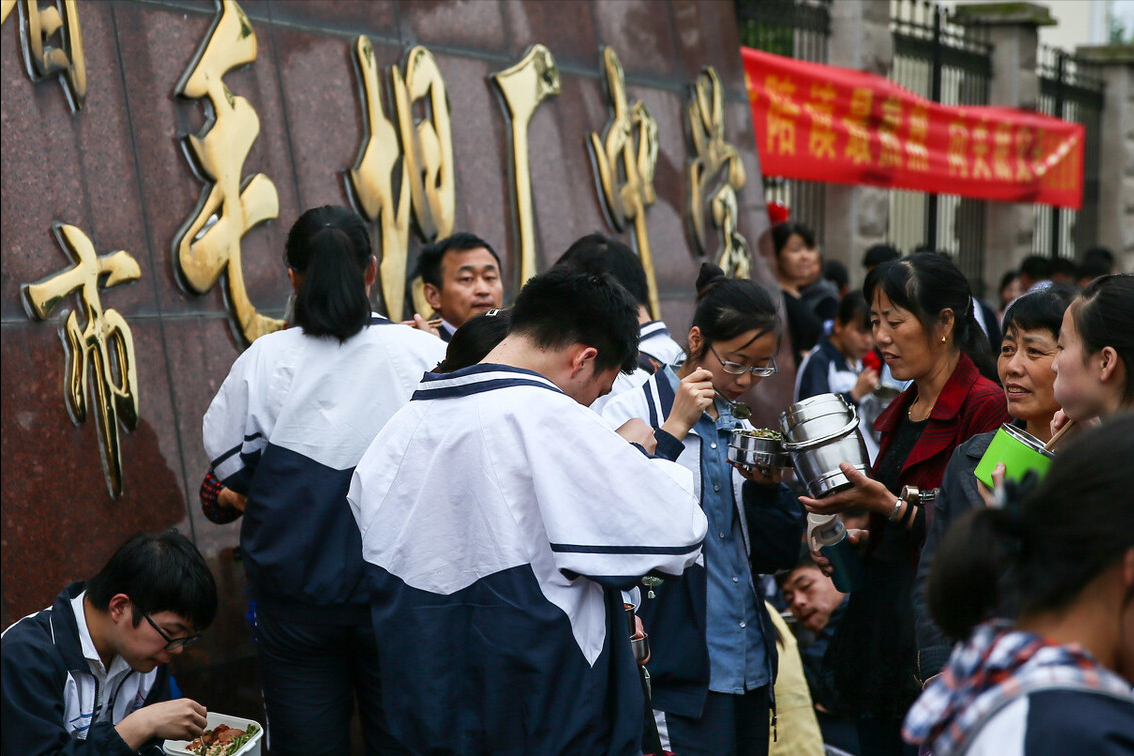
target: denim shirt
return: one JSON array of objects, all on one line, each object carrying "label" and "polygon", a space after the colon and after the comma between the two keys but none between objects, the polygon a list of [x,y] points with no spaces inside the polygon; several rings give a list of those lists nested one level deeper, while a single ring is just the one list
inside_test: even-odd
[{"label": "denim shirt", "polygon": [[[691,430],[701,439],[702,508],[708,520],[708,531],[703,548],[707,580],[706,631],[710,668],[709,691],[739,695],[772,682],[759,622],[757,598],[754,591],[733,489],[733,468],[727,461],[728,444],[732,430],[741,424],[733,417],[729,405],[715,399],[718,417],[715,421],[704,412]],[[676,392],[680,380],[668,366],[664,371]]]}]

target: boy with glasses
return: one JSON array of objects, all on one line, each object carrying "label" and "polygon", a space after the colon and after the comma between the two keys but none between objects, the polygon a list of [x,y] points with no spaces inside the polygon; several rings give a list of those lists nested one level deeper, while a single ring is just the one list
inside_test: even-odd
[{"label": "boy with glasses", "polygon": [[187,698],[171,701],[169,660],[196,641],[211,623],[217,610],[216,584],[197,547],[174,530],[158,534],[136,534],[120,547],[101,571],[89,581],[73,583],[60,593],[53,606],[20,620],[4,631],[0,642],[2,717],[0,748],[4,754],[97,754],[101,756],[159,753],[161,739],[191,739],[202,732],[206,723],[206,707]]}]

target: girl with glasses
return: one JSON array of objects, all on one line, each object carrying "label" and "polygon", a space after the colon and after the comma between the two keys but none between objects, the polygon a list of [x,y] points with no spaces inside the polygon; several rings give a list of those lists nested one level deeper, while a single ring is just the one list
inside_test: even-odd
[{"label": "girl with glasses", "polygon": [[604,408],[603,417],[615,427],[635,417],[654,427],[659,451],[692,471],[697,494],[710,526],[704,546],[704,565],[691,567],[682,580],[651,588],[638,610],[651,642],[650,669],[654,714],[663,748],[686,755],[767,754],[772,693],[777,661],[775,636],[757,575],[793,566],[802,534],[802,511],[787,487],[780,483],[778,470],[746,470],[727,461],[730,435],[735,428],[751,428],[737,400],[763,378],[776,372],[774,357],[780,342],[780,323],[772,297],[753,281],[728,279],[718,267],[705,264],[697,281],[698,300],[688,338],[687,359],[677,367],[667,366],[652,376],[641,388],[617,396]]}]

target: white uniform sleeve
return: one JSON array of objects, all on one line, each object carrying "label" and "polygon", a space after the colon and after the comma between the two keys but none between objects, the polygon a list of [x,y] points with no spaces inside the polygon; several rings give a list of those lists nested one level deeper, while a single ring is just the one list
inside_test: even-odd
[{"label": "white uniform sleeve", "polygon": [[271,429],[264,407],[264,396],[269,388],[261,384],[255,350],[250,348],[237,359],[205,414],[202,423],[203,445],[218,480],[239,493],[246,494],[248,484],[260,454],[266,446]]},{"label": "white uniform sleeve", "polygon": [[561,417],[557,433],[563,442],[534,460],[535,449],[528,448],[534,491],[558,569],[568,575],[581,575],[617,586],[629,585],[649,573],[677,576],[698,560],[707,522],[692,492],[692,476],[687,470],[667,460],[651,459],[604,426],[598,418],[579,407],[580,412]]}]

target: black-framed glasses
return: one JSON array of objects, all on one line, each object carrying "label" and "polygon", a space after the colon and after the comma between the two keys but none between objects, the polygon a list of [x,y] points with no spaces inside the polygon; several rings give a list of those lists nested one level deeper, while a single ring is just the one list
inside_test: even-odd
[{"label": "black-framed glasses", "polygon": [[741,375],[745,373],[749,373],[754,376],[761,377],[767,377],[773,375],[779,371],[775,361],[774,356],[769,358],[769,364],[764,366],[750,367],[735,362],[723,360],[710,344],[710,350],[719,362],[726,373],[733,375]]},{"label": "black-framed glasses", "polygon": [[165,650],[176,650],[182,648],[188,648],[200,639],[201,635],[199,633],[187,636],[176,638],[172,638],[166,634],[156,622],[147,614],[141,615],[161,637],[166,643]]}]

